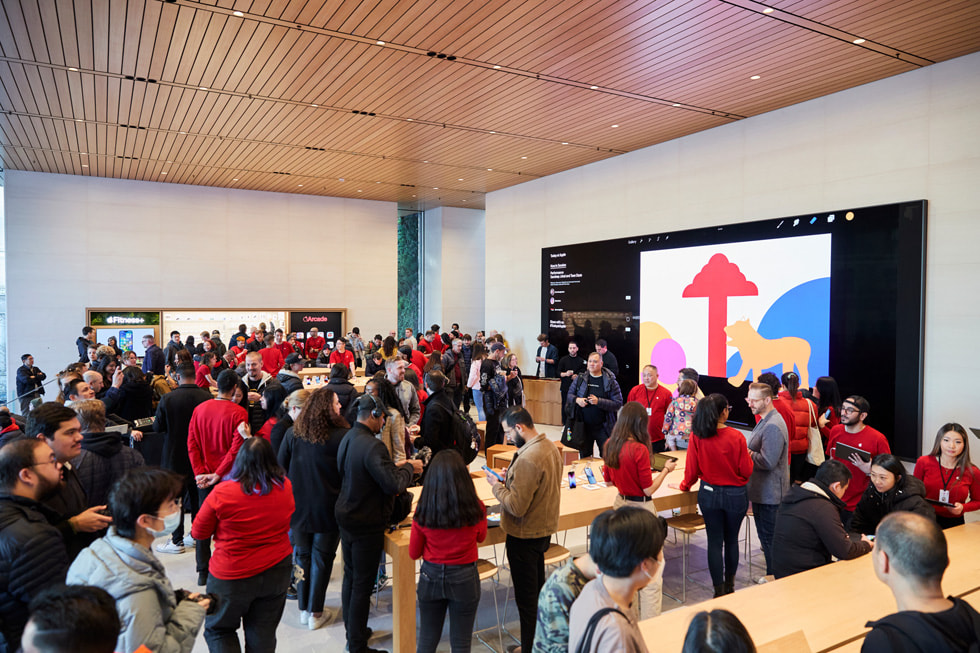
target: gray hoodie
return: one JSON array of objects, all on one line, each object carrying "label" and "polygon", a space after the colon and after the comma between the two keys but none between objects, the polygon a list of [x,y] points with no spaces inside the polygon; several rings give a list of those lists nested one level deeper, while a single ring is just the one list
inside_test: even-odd
[{"label": "gray hoodie", "polygon": [[143,644],[154,653],[190,653],[205,618],[205,609],[193,601],[185,600],[177,603],[175,594],[163,566],[151,551],[133,541],[118,535],[111,526],[106,536],[97,540],[79,554],[69,569],[67,579],[68,584],[94,585],[105,589],[115,600],[122,626],[116,647],[117,651],[133,651]]}]

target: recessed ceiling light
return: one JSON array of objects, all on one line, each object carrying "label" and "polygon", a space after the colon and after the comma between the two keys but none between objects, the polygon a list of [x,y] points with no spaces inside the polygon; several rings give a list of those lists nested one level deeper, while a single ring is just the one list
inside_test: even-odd
[{"label": "recessed ceiling light", "polygon": [[521,159],[523,160],[525,160],[529,157],[525,156],[522,156]]},{"label": "recessed ceiling light", "polygon": [[376,184],[380,184],[381,182],[380,181],[376,181]]},{"label": "recessed ceiling light", "polygon": [[75,119],[75,122],[83,122],[83,120],[81,119]]},{"label": "recessed ceiling light", "polygon": [[762,13],[767,14],[769,14],[773,12],[775,10],[772,8],[765,8]]},{"label": "recessed ceiling light", "polygon": [[493,68],[494,69],[496,70],[501,68],[502,67],[498,65],[494,65]]},{"label": "recessed ceiling light", "polygon": [[167,173],[167,171],[162,171],[161,173],[162,175],[166,175]]},{"label": "recessed ceiling light", "polygon": [[70,71],[77,72],[78,70],[77,68],[73,67],[69,67],[68,70]]},{"label": "recessed ceiling light", "polygon": [[377,43],[376,44],[381,46],[385,45],[385,42],[380,40],[375,42]]},{"label": "recessed ceiling light", "polygon": [[415,120],[410,118],[409,118],[405,120],[411,122]]},{"label": "recessed ceiling light", "polygon": [[209,90],[208,87],[201,86],[197,88],[200,90],[205,91]]},{"label": "recessed ceiling light", "polygon": [[342,178],[337,179],[341,182],[345,182],[345,180],[346,179]]},{"label": "recessed ceiling light", "polygon": [[425,163],[426,163],[426,164],[430,162],[426,160],[422,162]]},{"label": "recessed ceiling light", "polygon": [[561,144],[563,145],[567,145],[570,143],[566,142],[562,142]]},{"label": "recessed ceiling light", "polygon": [[298,187],[303,187],[303,184],[298,184]]},{"label": "recessed ceiling light", "polygon": [[359,189],[357,192],[360,193],[364,192],[363,191]]},{"label": "recessed ceiling light", "polygon": [[618,128],[619,126],[618,124],[614,124],[610,126],[613,128]]},{"label": "recessed ceiling light", "polygon": [[494,134],[497,132],[495,131],[490,131],[487,133]]},{"label": "recessed ceiling light", "polygon": [[759,75],[755,75],[750,77],[751,80],[757,80],[761,78]]},{"label": "recessed ceiling light", "polygon": [[80,152],[79,154],[83,156],[87,156],[87,152]]},{"label": "recessed ceiling light", "polygon": [[81,167],[85,168],[89,167],[88,164],[82,164]]},{"label": "recessed ceiling light", "polygon": [[313,107],[318,107],[319,105],[314,103],[310,105]]},{"label": "recessed ceiling light", "polygon": [[437,187],[432,188],[435,190],[436,190],[440,189]]},{"label": "recessed ceiling light", "polygon": [[675,107],[679,107],[682,105],[678,103],[673,103],[672,106]]},{"label": "recessed ceiling light", "polygon": [[589,89],[593,90],[597,90],[599,86],[593,85],[589,87],[591,88]]},{"label": "recessed ceiling light", "polygon": [[243,17],[244,15],[245,14],[241,11],[236,11],[238,10],[234,11],[233,10],[233,15],[237,17]]},{"label": "recessed ceiling light", "polygon": [[854,44],[860,44],[865,43],[865,39],[861,38],[858,38],[853,41]]},{"label": "recessed ceiling light", "polygon": [[493,169],[491,168],[487,168],[487,171],[493,171]]},{"label": "recessed ceiling light", "polygon": [[412,197],[416,197],[417,196],[413,194]]},{"label": "recessed ceiling light", "polygon": [[464,181],[464,179],[462,178],[458,178],[458,181]]},{"label": "recessed ceiling light", "polygon": [[186,131],[180,131],[179,134],[184,135],[188,134],[187,133]]},{"label": "recessed ceiling light", "polygon": [[232,181],[238,181],[238,178],[233,178]]},{"label": "recessed ceiling light", "polygon": [[169,160],[165,162],[168,164],[172,164],[174,162]]}]

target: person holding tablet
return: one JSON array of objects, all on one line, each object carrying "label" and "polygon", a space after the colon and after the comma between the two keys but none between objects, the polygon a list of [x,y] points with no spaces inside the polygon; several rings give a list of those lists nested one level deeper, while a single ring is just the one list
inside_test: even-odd
[{"label": "person holding tablet", "polygon": [[913,475],[925,484],[927,501],[932,502],[938,525],[944,529],[964,524],[964,513],[980,508],[980,470],[972,464],[966,430],[959,423],[947,423],[939,429],[931,452],[916,461]]},{"label": "person holding tablet", "polygon": [[[865,424],[870,408],[868,401],[861,396],[851,395],[842,402],[840,423],[831,430],[825,454],[844,463],[853,476],[842,499],[846,505],[846,510],[842,511],[842,521],[845,529],[849,528],[853,514],[861,497],[868,486],[872,457],[882,453],[891,453],[889,443],[883,434]],[[859,451],[843,450],[837,452],[837,444],[842,444]]]},{"label": "person holding tablet", "polygon": [[[668,460],[662,471],[653,476],[650,461],[651,448],[647,426],[649,418],[646,408],[639,402],[632,401],[626,403],[620,410],[611,435],[605,446],[603,454],[604,465],[603,476],[606,481],[614,483],[619,493],[613,504],[614,508],[630,505],[657,512],[651,497],[659,488],[668,474],[676,468],[676,460]],[[639,591],[639,615],[641,619],[657,616],[661,613],[662,599],[662,582],[652,582]]]},{"label": "person holding tablet", "polygon": [[739,561],[738,533],[748,508],[748,498],[746,486],[753,471],[753,463],[748,452],[746,438],[737,430],[725,425],[730,409],[726,398],[722,394],[714,393],[699,402],[694,417],[683,481],[676,488],[687,492],[699,478],[701,482],[698,494],[698,503],[705,522],[708,541],[708,563],[716,597],[734,592],[734,581]]}]

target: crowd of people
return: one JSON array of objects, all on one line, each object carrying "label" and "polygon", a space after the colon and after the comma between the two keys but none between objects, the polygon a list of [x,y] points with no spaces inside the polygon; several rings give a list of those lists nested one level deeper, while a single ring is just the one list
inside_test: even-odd
[{"label": "crowd of people", "polygon": [[[301,624],[314,631],[342,613],[349,651],[370,651],[370,597],[385,581],[384,532],[411,514],[410,486],[423,486],[411,525],[410,555],[420,561],[418,651],[435,651],[448,613],[451,650],[469,651],[480,594],[476,551],[487,536],[486,510],[469,475],[471,406],[485,425],[485,446],[508,442],[519,448],[509,468],[486,477],[498,507],[520,624],[520,651],[645,651],[636,620],[661,614],[665,525],[651,500],[677,466],[668,452],[687,449],[683,479],[671,486],[686,492],[699,482],[697,502],[706,526],[709,570],[716,597],[732,593],[739,562],[738,534],[750,504],[770,579],[871,553],[876,572],[903,604],[936,618],[880,620],[867,642],[934,637],[939,622],[949,641],[969,642],[977,612],[939,592],[946,546],[941,530],[964,523],[963,513],[980,508],[980,471],[972,464],[966,430],[952,422],[940,428],[930,453],[919,458],[912,473],[891,453],[886,437],[866,423],[871,407],[861,395],[841,396],[834,378],[822,377],[808,390],[794,372],[762,375],[748,387],[747,404],[757,422],[748,436],[727,424],[731,408],[723,395],[701,393],[697,371],[684,367],[667,388],[651,364],[623,397],[616,358],[601,338],[586,358],[573,340],[563,357],[544,333],[525,372],[501,333],[430,329],[362,338],[358,328],[330,343],[314,329],[305,336],[243,324],[225,346],[218,331],[201,332],[198,343],[174,330],[164,348],[146,335],[142,360],[113,341],[98,345],[90,326],[76,342],[79,358],[58,374],[55,401],[42,402],[48,380],[27,353],[17,374],[19,404],[26,421],[0,411],[0,652],[56,635],[37,610],[61,599],[77,618],[110,625],[118,634],[109,650],[189,651],[202,627],[209,651],[238,651],[240,630],[249,651],[273,651],[287,596],[296,596]],[[612,507],[592,522],[589,552],[545,576],[544,555],[558,526],[563,457],[525,410],[523,377],[558,378],[565,426],[562,441],[585,457],[603,458],[602,478],[619,492]],[[684,651],[755,650],[746,631],[732,614],[716,610],[693,619]],[[193,547],[198,588],[174,590],[157,554],[178,555]],[[325,595],[339,547],[344,570],[340,606],[328,606]],[[300,373],[308,366],[328,366],[327,382],[311,388]],[[350,380],[361,367],[369,378],[361,393]],[[667,453],[664,464],[653,472],[652,456]]]}]

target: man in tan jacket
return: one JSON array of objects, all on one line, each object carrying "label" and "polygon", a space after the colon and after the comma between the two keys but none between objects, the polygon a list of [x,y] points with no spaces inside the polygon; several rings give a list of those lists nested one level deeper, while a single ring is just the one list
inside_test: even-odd
[{"label": "man in tan jacket", "polygon": [[501,527],[506,535],[506,547],[521,625],[521,644],[520,651],[530,653],[534,641],[538,595],[545,580],[544,569],[544,556],[549,546],[551,536],[557,529],[559,514],[562,461],[557,447],[543,435],[536,431],[530,414],[522,406],[514,406],[505,411],[500,419],[505,439],[519,447],[506,474],[504,482],[500,482],[494,475],[488,474],[487,478],[501,507]]}]

